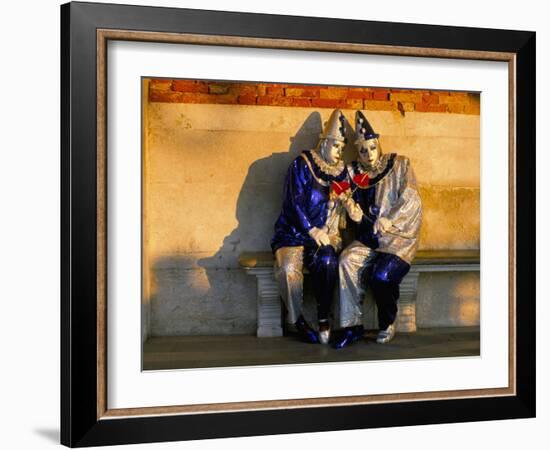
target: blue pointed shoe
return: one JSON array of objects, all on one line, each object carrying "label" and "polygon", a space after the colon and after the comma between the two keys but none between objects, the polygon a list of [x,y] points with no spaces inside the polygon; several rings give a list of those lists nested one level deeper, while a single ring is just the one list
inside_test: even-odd
[{"label": "blue pointed shoe", "polygon": [[361,327],[351,327],[345,328],[342,336],[334,343],[333,347],[336,349],[341,349],[345,347],[362,338],[364,333],[364,329],[361,325]]},{"label": "blue pointed shoe", "polygon": [[309,343],[315,344],[319,343],[319,339],[317,334],[301,316],[295,324],[300,340]]}]

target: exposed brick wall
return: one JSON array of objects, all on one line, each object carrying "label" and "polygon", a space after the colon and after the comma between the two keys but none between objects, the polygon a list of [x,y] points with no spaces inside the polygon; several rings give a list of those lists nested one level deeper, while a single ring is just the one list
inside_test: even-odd
[{"label": "exposed brick wall", "polygon": [[478,93],[395,89],[391,88],[354,88],[282,84],[254,83],[240,83],[188,80],[151,79],[149,87],[149,102],[227,104],[329,108],[399,111],[403,114],[407,112],[432,112],[480,115],[480,98]]}]

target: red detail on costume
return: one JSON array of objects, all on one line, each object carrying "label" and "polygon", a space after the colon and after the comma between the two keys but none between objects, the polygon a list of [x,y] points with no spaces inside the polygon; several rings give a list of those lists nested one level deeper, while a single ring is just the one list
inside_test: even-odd
[{"label": "red detail on costume", "polygon": [[358,186],[362,188],[365,188],[369,186],[370,181],[367,173],[364,174],[358,174],[353,177],[353,182]]},{"label": "red detail on costume", "polygon": [[350,183],[346,181],[338,182],[332,182],[331,185],[331,190],[337,195],[339,195],[350,189]]}]

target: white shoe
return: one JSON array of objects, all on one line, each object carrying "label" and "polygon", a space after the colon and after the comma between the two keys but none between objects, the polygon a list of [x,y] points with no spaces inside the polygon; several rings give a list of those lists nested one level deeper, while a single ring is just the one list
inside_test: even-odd
[{"label": "white shoe", "polygon": [[320,331],[318,332],[318,336],[320,344],[327,345],[329,342],[331,330],[330,327],[326,330]]},{"label": "white shoe", "polygon": [[394,337],[396,333],[396,324],[395,322],[390,325],[384,330],[380,330],[377,336],[376,341],[376,342],[380,344],[384,344],[390,342]]}]

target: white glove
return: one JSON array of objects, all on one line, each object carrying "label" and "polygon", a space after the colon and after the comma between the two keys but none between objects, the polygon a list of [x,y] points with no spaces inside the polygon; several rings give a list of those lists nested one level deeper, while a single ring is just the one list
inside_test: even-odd
[{"label": "white glove", "polygon": [[309,234],[316,243],[319,246],[326,245],[330,245],[330,240],[328,235],[326,231],[323,230],[316,227],[314,227],[309,230]]},{"label": "white glove", "polygon": [[377,234],[380,232],[383,233],[389,231],[393,226],[392,221],[384,217],[379,217],[376,221],[373,228],[374,233]]},{"label": "white glove", "polygon": [[342,201],[342,203],[347,212],[349,216],[353,221],[358,223],[362,221],[363,212],[360,206],[350,197],[345,197]]}]

